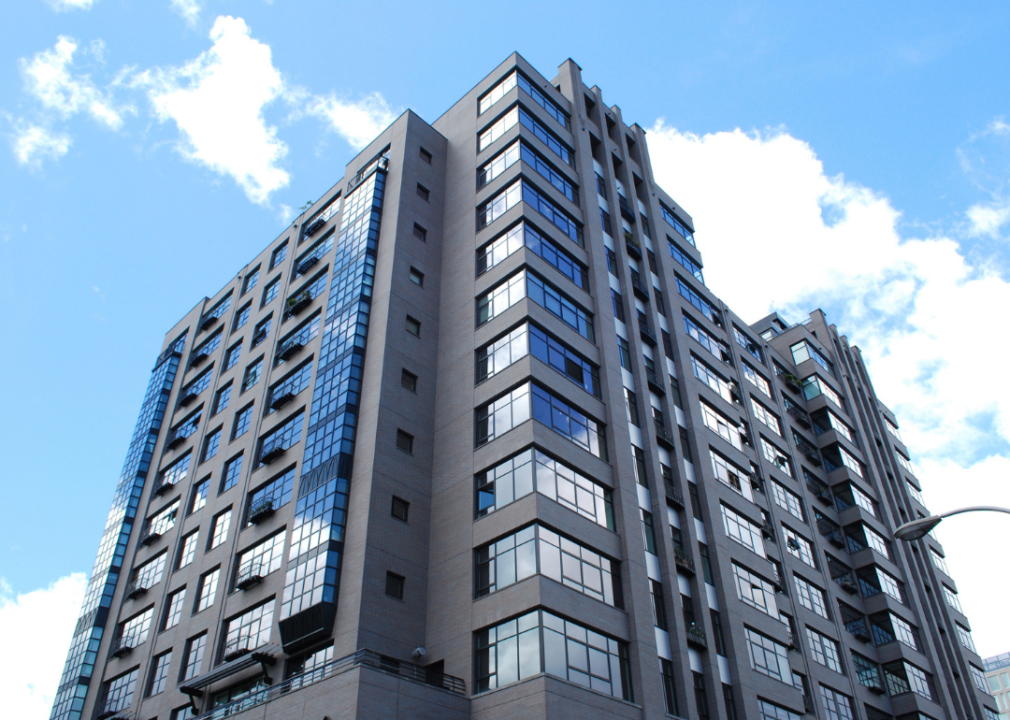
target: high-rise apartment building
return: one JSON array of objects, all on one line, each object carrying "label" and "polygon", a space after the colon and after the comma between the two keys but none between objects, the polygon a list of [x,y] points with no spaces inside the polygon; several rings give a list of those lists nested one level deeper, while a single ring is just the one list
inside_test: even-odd
[{"label": "high-rise apartment building", "polygon": [[984,669],[989,691],[992,695],[999,709],[999,720],[1006,720],[1010,715],[1010,653],[1004,653],[984,660]]},{"label": "high-rise apartment building", "polygon": [[859,352],[817,310],[803,324],[787,325],[776,314],[749,326],[706,288],[690,215],[654,183],[644,130],[626,121],[569,59],[550,82],[514,54],[431,125],[407,111],[351,162],[344,177],[218,292],[202,301],[168,332],[141,409],[53,711],[52,720],[223,718],[654,718],[987,719],[998,715],[940,546],[931,536],[907,545],[890,539],[894,526],[926,513],[895,416],[877,400]]}]

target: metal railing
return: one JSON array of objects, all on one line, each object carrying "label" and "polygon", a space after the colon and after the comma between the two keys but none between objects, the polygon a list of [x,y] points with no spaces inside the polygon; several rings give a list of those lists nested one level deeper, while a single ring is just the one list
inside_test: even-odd
[{"label": "metal railing", "polygon": [[428,669],[408,662],[396,660],[367,649],[363,649],[343,658],[338,659],[267,688],[260,690],[199,716],[194,720],[223,720],[245,710],[271,701],[281,696],[360,666],[364,666],[404,677],[408,679],[441,688],[463,696],[467,694],[465,680],[444,673],[432,672]]}]

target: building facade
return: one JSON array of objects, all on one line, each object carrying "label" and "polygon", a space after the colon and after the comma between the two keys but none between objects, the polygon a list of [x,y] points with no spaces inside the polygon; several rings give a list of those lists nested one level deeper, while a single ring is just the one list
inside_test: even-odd
[{"label": "building facade", "polygon": [[644,130],[626,121],[569,59],[551,81],[513,54],[431,125],[406,111],[348,166],[345,176],[216,294],[200,302],[168,332],[141,409],[60,685],[51,720],[223,718],[589,718],[996,718],[996,707],[937,541],[894,542],[893,527],[927,513],[894,415],[876,398],[859,352],[816,310],[803,324],[789,325],[775,314],[749,326],[707,289],[690,215],[654,183]]},{"label": "building facade", "polygon": [[984,660],[984,669],[990,692],[995,700],[999,710],[999,716],[1001,720],[1006,720],[1010,715],[1010,653],[1004,653]]}]

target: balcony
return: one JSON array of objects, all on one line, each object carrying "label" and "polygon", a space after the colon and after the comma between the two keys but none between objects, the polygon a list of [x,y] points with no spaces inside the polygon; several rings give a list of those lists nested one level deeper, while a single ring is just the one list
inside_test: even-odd
[{"label": "balcony", "polygon": [[199,394],[191,390],[187,390],[178,401],[178,406],[185,407],[189,405],[197,398]]},{"label": "balcony", "polygon": [[658,338],[652,328],[646,323],[639,321],[639,325],[640,335],[643,341],[654,347],[658,345]]},{"label": "balcony", "polygon": [[279,350],[277,356],[281,360],[286,361],[302,350],[304,346],[300,339],[293,339],[286,342]]},{"label": "balcony", "polygon": [[130,600],[134,600],[146,594],[148,590],[148,581],[144,580],[134,580],[129,583],[126,588],[126,598]]},{"label": "balcony", "polygon": [[810,429],[812,425],[810,417],[806,412],[795,406],[788,406],[787,412],[797,424],[805,428]]},{"label": "balcony", "polygon": [[808,485],[817,499],[826,505],[830,506],[834,504],[833,496],[829,488],[823,485],[812,486]]},{"label": "balcony", "polygon": [[267,334],[266,329],[259,331],[253,336],[251,346],[255,347],[267,339]]},{"label": "balcony", "polygon": [[326,222],[327,221],[320,217],[313,221],[304,228],[304,236],[310,237],[320,229],[325,226]]},{"label": "balcony", "polygon": [[[775,532],[774,528],[772,524],[769,520],[765,520],[761,527],[762,536],[767,539],[774,541],[775,537]],[[799,550],[799,546],[797,543],[795,549]]]},{"label": "balcony", "polygon": [[858,592],[858,586],[855,580],[850,573],[831,578],[844,590],[850,594],[854,594]]},{"label": "balcony", "polygon": [[258,524],[264,521],[273,515],[275,511],[273,500],[266,499],[259,502],[250,509],[249,518],[249,523]]},{"label": "balcony", "polygon": [[665,427],[662,423],[657,420],[654,422],[657,440],[659,444],[670,450],[674,450],[674,441],[672,433],[668,430]]},{"label": "balcony", "polygon": [[646,302],[650,301],[650,293],[648,287],[644,284],[640,278],[633,274],[631,278],[631,283],[633,291],[639,298]]},{"label": "balcony", "polygon": [[242,591],[246,591],[262,582],[263,576],[269,572],[269,568],[266,563],[258,562],[253,562],[239,568],[236,578],[236,588]]},{"label": "balcony", "polygon": [[174,431],[169,434],[166,444],[166,449],[171,450],[183,444],[186,440],[187,436]]},{"label": "balcony", "polygon": [[223,661],[228,662],[237,659],[255,650],[254,642],[259,638],[250,633],[248,634],[241,634],[227,643],[224,650]]},{"label": "balcony", "polygon": [[800,393],[802,389],[799,379],[789,373],[780,373],[778,376],[779,380],[785,384],[788,389],[794,393]]},{"label": "balcony", "polygon": [[199,328],[201,331],[205,331],[212,327],[218,320],[220,318],[216,315],[208,315],[203,318],[199,324]]},{"label": "balcony", "polygon": [[296,276],[300,276],[304,274],[316,264],[319,262],[319,257],[313,255],[302,261],[297,268],[296,272]]},{"label": "balcony", "polygon": [[680,489],[676,486],[672,480],[664,480],[666,499],[682,509],[685,507],[683,495]]},{"label": "balcony", "polygon": [[162,535],[160,532],[153,530],[149,530],[141,537],[140,544],[143,548],[152,545],[161,539]]},{"label": "balcony", "polygon": [[177,483],[172,479],[163,477],[154,489],[154,495],[159,496],[165,495],[175,488]]},{"label": "balcony", "polygon": [[205,351],[201,351],[201,352],[193,356],[190,360],[189,367],[193,368],[198,366],[208,359],[209,353]]},{"label": "balcony", "polygon": [[798,444],[798,449],[810,463],[818,467],[819,467],[823,464],[819,453],[817,449],[805,443]]},{"label": "balcony", "polygon": [[267,465],[275,461],[285,454],[287,448],[283,444],[283,440],[279,439],[277,441],[263,444],[260,458],[260,462]]},{"label": "balcony", "polygon": [[689,645],[694,645],[703,648],[707,648],[707,638],[704,629],[696,623],[692,623],[686,627],[686,638]]},{"label": "balcony", "polygon": [[624,235],[627,251],[630,256],[638,260],[642,259],[641,243],[634,238],[631,232],[625,232]]},{"label": "balcony", "polygon": [[113,641],[110,647],[110,656],[118,659],[126,656],[130,654],[136,646],[140,644],[138,636],[133,635],[125,635]]},{"label": "balcony", "polygon": [[646,375],[647,383],[650,389],[658,395],[662,396],[665,395],[665,389],[658,375],[654,371],[646,369]]},{"label": "balcony", "polygon": [[694,575],[695,573],[695,565],[693,561],[683,549],[675,546],[674,551],[674,558],[676,566],[689,574]]},{"label": "balcony", "polygon": [[312,303],[313,297],[306,289],[295,296],[288,299],[287,304],[288,313],[291,317],[297,315],[305,309]]},{"label": "balcony", "polygon": [[118,698],[103,700],[97,704],[95,709],[94,720],[129,720],[126,712],[128,708],[119,707],[122,699]]},{"label": "balcony", "polygon": [[278,410],[294,400],[295,394],[289,390],[272,399],[270,406],[274,411]]}]

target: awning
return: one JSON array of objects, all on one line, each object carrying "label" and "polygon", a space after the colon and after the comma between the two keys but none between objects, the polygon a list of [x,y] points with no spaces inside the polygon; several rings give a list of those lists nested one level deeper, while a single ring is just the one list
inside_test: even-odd
[{"label": "awning", "polygon": [[212,684],[258,664],[262,665],[267,684],[271,684],[271,680],[267,674],[267,666],[272,666],[276,661],[276,656],[281,650],[279,645],[270,643],[262,646],[253,651],[225,663],[213,669],[186,682],[187,683],[178,689],[191,697],[202,696],[202,690]]}]

